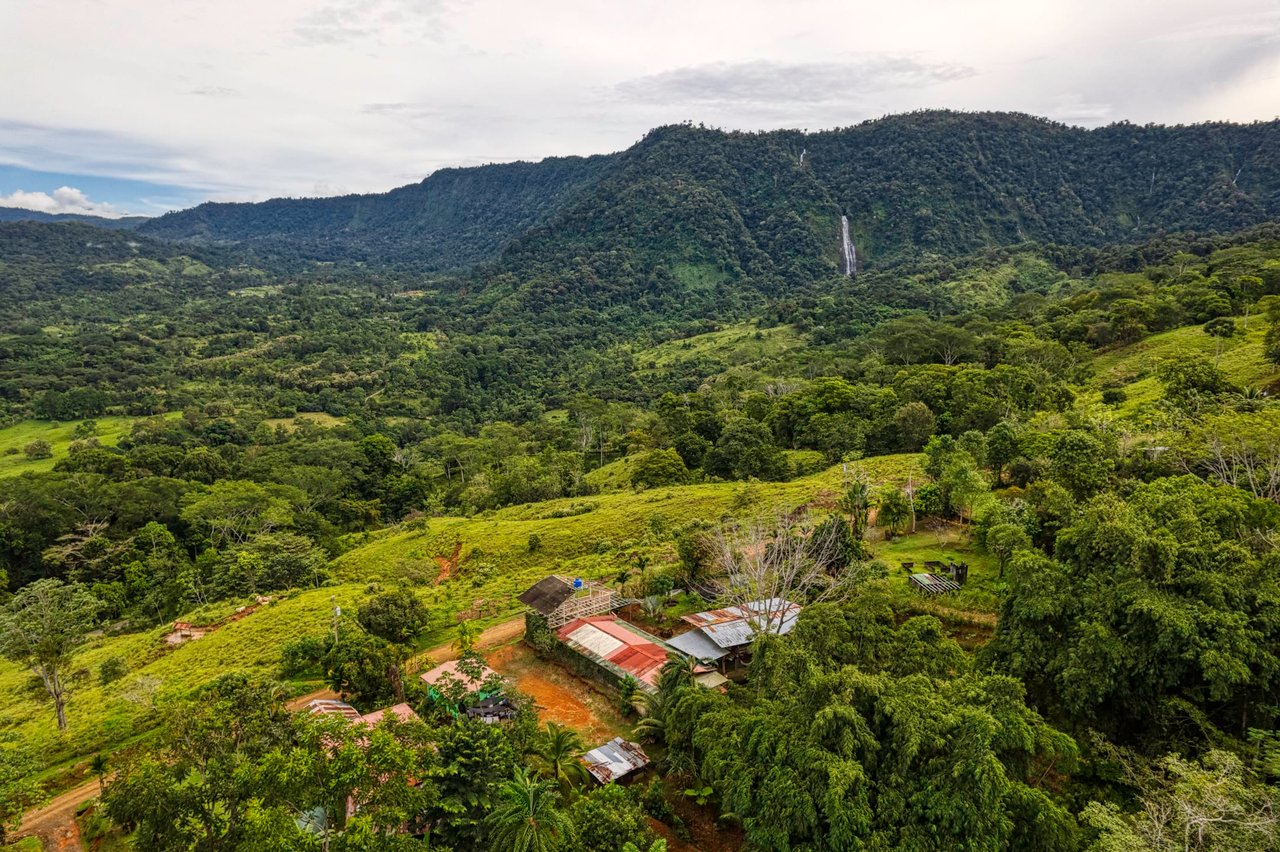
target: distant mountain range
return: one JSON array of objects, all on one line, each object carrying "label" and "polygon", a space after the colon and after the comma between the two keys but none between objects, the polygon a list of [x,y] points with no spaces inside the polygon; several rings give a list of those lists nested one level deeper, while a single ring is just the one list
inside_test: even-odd
[{"label": "distant mountain range", "polygon": [[53,214],[20,208],[0,207],[0,222],[15,222],[19,221],[36,222],[77,222],[110,229],[126,229],[135,228],[147,220],[147,217],[135,216],[112,218],[81,214]]},{"label": "distant mountain range", "polygon": [[[833,131],[738,133],[685,125],[661,127],[622,153],[440,170],[421,182],[385,193],[243,204],[212,203],[131,224],[154,238],[242,246],[307,260],[408,263],[427,270],[457,270],[488,261],[511,273],[575,270],[582,279],[657,270],[692,287],[742,277],[758,280],[800,281],[842,274],[841,215],[845,215],[860,260],[873,264],[921,252],[946,257],[1029,240],[1086,246],[1139,241],[1164,233],[1231,231],[1280,218],[1280,122],[1175,126],[1119,124],[1088,131],[1020,114],[929,111],[892,116]],[[106,227],[127,227],[124,220],[106,220]]]}]

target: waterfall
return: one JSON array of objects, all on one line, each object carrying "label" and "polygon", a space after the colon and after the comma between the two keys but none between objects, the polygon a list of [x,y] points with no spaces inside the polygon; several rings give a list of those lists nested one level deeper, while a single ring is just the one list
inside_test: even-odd
[{"label": "waterfall", "polygon": [[857,258],[856,249],[850,237],[848,220],[846,215],[841,215],[842,244],[842,254],[844,265],[844,274],[847,278],[857,274]]}]

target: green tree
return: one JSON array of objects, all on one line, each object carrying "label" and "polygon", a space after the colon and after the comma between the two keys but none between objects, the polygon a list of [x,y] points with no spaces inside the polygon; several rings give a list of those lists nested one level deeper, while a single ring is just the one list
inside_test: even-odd
[{"label": "green tree", "polygon": [[50,578],[31,583],[19,590],[0,617],[0,653],[27,668],[37,677],[53,703],[59,731],[67,729],[66,703],[69,690],[68,675],[76,651],[82,645],[102,606],[101,602],[82,586]]},{"label": "green tree", "polygon": [[554,787],[550,782],[532,779],[523,767],[517,767],[512,779],[503,783],[499,789],[495,806],[486,820],[490,836],[490,848],[496,852],[555,852],[562,849],[573,836],[573,825],[567,815],[559,809]]},{"label": "green tree", "polygon": [[768,480],[781,478],[788,470],[782,450],[773,443],[772,435],[765,425],[745,417],[738,417],[727,423],[714,447],[707,455],[703,465],[709,474],[727,479],[744,479],[753,478]]},{"label": "green tree", "polygon": [[631,471],[631,482],[635,487],[644,489],[664,486],[682,484],[688,481],[689,473],[679,453],[673,449],[647,451],[636,458]]},{"label": "green tree", "polygon": [[1211,743],[1225,731],[1244,738],[1249,728],[1274,725],[1277,710],[1272,699],[1280,670],[1280,627],[1265,616],[1280,593],[1280,562],[1249,550],[1239,532],[1255,522],[1274,530],[1275,508],[1240,491],[1182,476],[1137,486],[1127,500],[1105,493],[1086,503],[1056,535],[1055,558],[1024,550],[1008,562],[1009,591],[1002,600],[996,636],[989,653],[1026,683],[1036,705],[1077,726],[1091,726],[1123,744],[1159,751],[1180,746],[1183,726],[1200,731]]},{"label": "green tree", "polygon": [[404,689],[401,666],[403,662],[402,652],[394,645],[372,635],[346,630],[336,644],[332,644],[322,660],[326,681],[331,688],[359,703],[369,706],[378,706],[392,699],[404,701]]},{"label": "green tree", "polygon": [[263,804],[284,812],[288,820],[269,820],[247,836],[245,848],[258,849],[274,835],[276,843],[287,838],[294,844],[307,844],[310,832],[321,828],[330,850],[421,849],[421,844],[397,836],[428,831],[422,817],[436,804],[438,792],[432,778],[437,766],[429,729],[419,721],[403,722],[391,715],[373,728],[330,713],[302,718],[294,742],[265,754],[253,768],[264,784]]},{"label": "green tree", "polygon": [[[444,845],[456,849],[480,849],[490,845],[488,817],[497,810],[500,788],[510,779],[517,768],[517,756],[505,726],[491,725],[464,719],[441,730],[437,739],[439,767],[435,777],[439,790],[438,804],[428,812],[429,819],[438,825],[433,835]],[[550,782],[545,782],[546,795],[554,799],[556,794]]]},{"label": "green tree", "polygon": [[214,547],[245,542],[256,534],[290,526],[294,521],[293,500],[302,501],[301,494],[296,489],[280,486],[264,486],[250,481],[219,481],[201,492],[194,492],[183,498],[182,521],[206,534]]},{"label": "green tree", "polygon": [[360,605],[357,614],[357,621],[368,633],[393,643],[407,643],[421,632],[428,619],[428,611],[414,592],[408,588],[400,588],[375,595]]},{"label": "green tree", "polygon": [[855,539],[860,540],[864,537],[867,525],[870,510],[876,500],[870,483],[859,472],[847,486],[845,492],[837,503],[837,509],[849,516],[849,526]]},{"label": "green tree", "polygon": [[274,685],[252,681],[241,675],[226,675],[205,687],[191,699],[167,708],[157,741],[148,752],[123,761],[102,797],[105,810],[112,821],[132,834],[138,848],[161,850],[241,849],[250,827],[249,815],[263,798],[272,794],[272,786],[258,769],[263,758],[275,749],[287,748],[294,738],[296,717],[285,708],[281,693]]},{"label": "green tree", "polygon": [[566,796],[571,789],[587,782],[589,778],[585,765],[579,760],[585,749],[579,734],[554,722],[548,722],[544,731],[540,733],[534,745],[532,756],[535,767],[539,773],[558,784],[562,794]]},{"label": "green tree", "polygon": [[1280,846],[1280,791],[1251,778],[1238,756],[1221,750],[1210,750],[1197,762],[1172,754],[1149,766],[1138,758],[1118,758],[1126,773],[1126,781],[1139,789],[1139,808],[1126,813],[1113,804],[1091,802],[1081,814],[1082,821],[1098,832],[1098,838],[1090,847],[1091,852],[1212,852],[1216,850],[1264,850]]},{"label": "green tree", "polygon": [[899,533],[910,523],[912,514],[910,502],[905,492],[901,488],[891,485],[887,485],[881,489],[878,499],[877,523],[885,529],[885,537],[889,538]]},{"label": "green tree", "polygon": [[985,533],[985,544],[988,551],[997,557],[999,568],[999,576],[1003,579],[1007,564],[1014,554],[1021,550],[1031,549],[1031,540],[1024,528],[1014,523],[999,523],[988,528]]},{"label": "green tree", "polygon": [[647,849],[654,839],[643,809],[633,793],[614,782],[595,789],[575,802],[569,812],[575,829],[576,841],[571,847],[574,852],[617,852],[628,844]]},{"label": "green tree", "polygon": [[1091,433],[1081,430],[1068,430],[1058,434],[1053,442],[1050,453],[1051,477],[1065,487],[1079,500],[1089,497],[1106,487],[1115,464],[1104,444]]}]

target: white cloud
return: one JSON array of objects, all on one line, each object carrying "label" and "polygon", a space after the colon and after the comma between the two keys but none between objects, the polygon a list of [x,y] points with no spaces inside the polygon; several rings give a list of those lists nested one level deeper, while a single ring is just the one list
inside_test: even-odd
[{"label": "white cloud", "polygon": [[1018,110],[1091,126],[1124,119],[1139,123],[1276,118],[1280,29],[1275,0],[973,0],[967,4],[934,0],[646,0],[640,3],[602,3],[597,0],[239,0],[161,4],[150,0],[64,0],[56,4],[0,0],[7,44],[0,58],[0,162],[58,174],[90,174],[185,187],[224,201],[307,194],[335,185],[366,193],[414,181],[443,166],[619,150],[658,124],[687,120],[743,130],[845,126],[888,113],[931,107]]},{"label": "white cloud", "polygon": [[82,191],[73,187],[63,186],[50,193],[18,190],[7,196],[0,196],[0,207],[10,207],[54,214],[72,213],[117,218],[126,214],[120,211],[110,204],[94,202]]}]

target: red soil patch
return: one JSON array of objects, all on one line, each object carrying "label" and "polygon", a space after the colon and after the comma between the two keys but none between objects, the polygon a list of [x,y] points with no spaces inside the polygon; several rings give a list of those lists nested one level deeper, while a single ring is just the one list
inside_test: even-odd
[{"label": "red soil patch", "polygon": [[492,651],[487,660],[491,668],[512,680],[516,689],[534,698],[540,720],[557,722],[580,733],[589,747],[627,733],[627,725],[613,706],[611,699],[587,683],[551,663],[541,660],[524,643],[515,643]]}]

